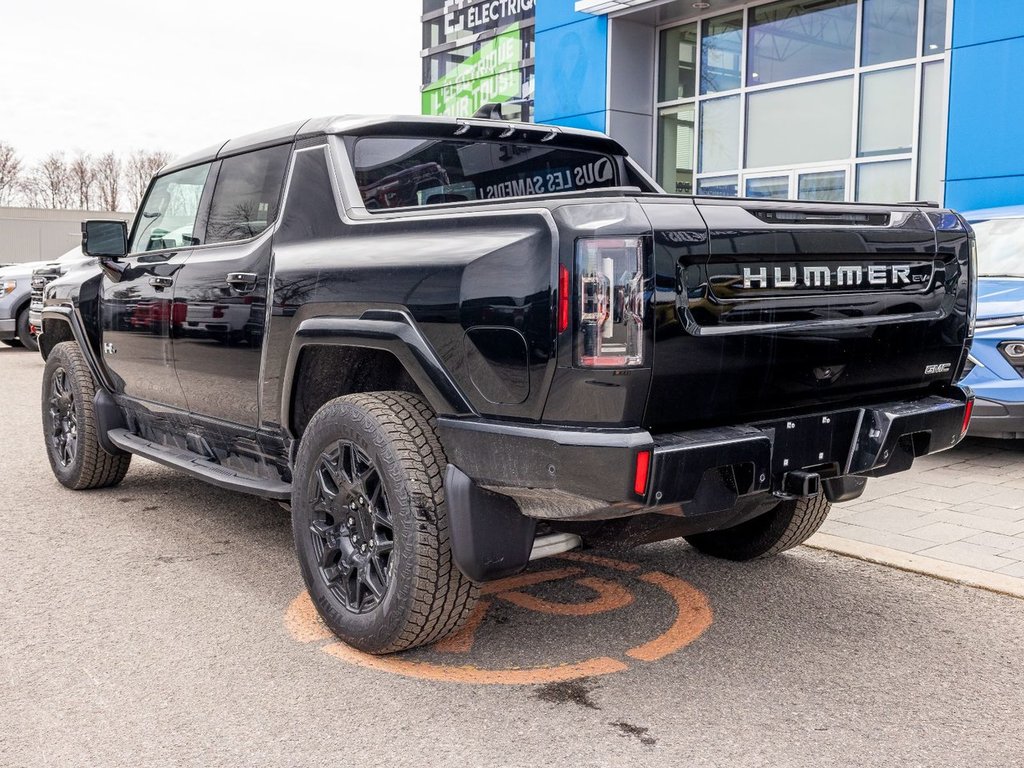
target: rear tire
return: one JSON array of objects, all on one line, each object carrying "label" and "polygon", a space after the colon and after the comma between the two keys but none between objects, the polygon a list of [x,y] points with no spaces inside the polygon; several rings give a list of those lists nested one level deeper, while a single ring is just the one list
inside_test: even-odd
[{"label": "rear tire", "polygon": [[478,589],[453,563],[443,483],[446,458],[436,434],[434,414],[421,398],[405,392],[381,392],[349,395],[330,401],[316,412],[301,439],[293,481],[292,506],[293,533],[302,574],[313,603],[326,623],[343,641],[365,652],[381,655],[435,642],[460,628],[474,608]]},{"label": "rear tire", "polygon": [[62,485],[73,490],[93,489],[114,486],[121,482],[130,467],[131,455],[126,453],[115,455],[106,452],[98,443],[98,424],[94,413],[93,402],[96,388],[83,354],[75,342],[64,342],[55,346],[48,357],[44,370],[42,392],[42,422],[47,453],[54,475]]},{"label": "rear tire", "polygon": [[25,348],[31,351],[38,351],[38,342],[34,335],[30,332],[29,313],[29,309],[25,308],[18,314],[17,321],[17,327],[18,339]]},{"label": "rear tire", "polygon": [[690,545],[705,554],[734,561],[743,561],[775,555],[803,543],[819,529],[831,509],[831,503],[822,495],[814,497],[783,501],[770,511],[753,519],[732,528],[691,535],[684,538]]}]

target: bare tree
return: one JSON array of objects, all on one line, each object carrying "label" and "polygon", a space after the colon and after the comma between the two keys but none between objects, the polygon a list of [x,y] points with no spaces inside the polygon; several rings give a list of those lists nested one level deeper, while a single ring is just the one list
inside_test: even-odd
[{"label": "bare tree", "polygon": [[9,204],[17,191],[21,182],[22,170],[22,162],[13,146],[0,141],[0,205]]},{"label": "bare tree", "polygon": [[121,178],[122,162],[113,152],[107,152],[98,158],[95,165],[100,204],[103,210],[117,212],[121,193]]},{"label": "bare tree", "polygon": [[169,160],[170,156],[167,152],[159,151],[135,150],[129,157],[125,165],[126,186],[133,205],[136,209],[141,203],[151,179]]},{"label": "bare tree", "polygon": [[69,165],[69,170],[78,208],[82,210],[90,210],[96,195],[97,170],[90,155],[79,151]]},{"label": "bare tree", "polygon": [[54,209],[65,209],[71,207],[74,196],[72,178],[69,166],[64,157],[63,152],[53,152],[32,168],[30,175],[37,189],[45,202],[45,206]]}]

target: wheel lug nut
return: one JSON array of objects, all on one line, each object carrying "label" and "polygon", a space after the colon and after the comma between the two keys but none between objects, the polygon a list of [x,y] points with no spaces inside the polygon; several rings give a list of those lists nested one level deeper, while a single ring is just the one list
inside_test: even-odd
[{"label": "wheel lug nut", "polygon": [[350,510],[355,511],[357,507],[358,506],[354,503],[356,502],[353,502],[349,504],[349,506]]},{"label": "wheel lug nut", "polygon": [[359,505],[365,505],[365,501],[364,497],[360,496],[359,499]]}]

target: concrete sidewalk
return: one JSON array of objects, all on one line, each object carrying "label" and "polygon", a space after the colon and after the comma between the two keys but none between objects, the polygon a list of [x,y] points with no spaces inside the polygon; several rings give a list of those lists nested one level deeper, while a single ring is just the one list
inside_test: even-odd
[{"label": "concrete sidewalk", "polygon": [[[958,581],[978,581],[961,575],[972,573],[992,588],[1024,594],[1024,444],[1020,441],[969,439],[955,449],[917,460],[912,471],[870,481],[863,497],[855,502],[835,506],[812,545],[924,572],[946,571],[934,574]],[[994,578],[984,579],[984,573],[995,574]],[[952,564],[953,568],[942,568],[943,563]]]}]

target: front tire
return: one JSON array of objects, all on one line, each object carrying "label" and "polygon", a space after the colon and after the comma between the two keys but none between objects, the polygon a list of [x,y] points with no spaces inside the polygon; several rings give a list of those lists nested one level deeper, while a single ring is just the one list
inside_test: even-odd
[{"label": "front tire", "polygon": [[42,422],[48,457],[54,475],[62,485],[73,490],[82,490],[114,486],[121,482],[130,467],[131,455],[126,453],[115,455],[106,452],[97,441],[98,425],[92,404],[96,388],[83,354],[75,342],[64,342],[55,346],[48,357],[44,370],[42,392]]},{"label": "front tire", "polygon": [[34,351],[38,351],[38,342],[36,338],[30,331],[29,314],[29,309],[25,308],[18,314],[17,321],[17,329],[18,339],[25,348]]},{"label": "front tire", "polygon": [[821,527],[831,508],[831,503],[822,495],[813,497],[782,501],[770,511],[735,527],[687,536],[686,541],[702,553],[729,560],[742,561],[772,556],[803,543]]},{"label": "front tire", "polygon": [[292,503],[293,534],[302,574],[312,600],[327,625],[345,642],[366,653],[383,654],[433,643],[458,629],[470,615],[477,597],[477,587],[457,569],[452,559],[443,481],[446,459],[436,434],[434,414],[423,400],[407,392],[382,392],[350,395],[327,402],[312,418],[301,440],[293,482]]}]

